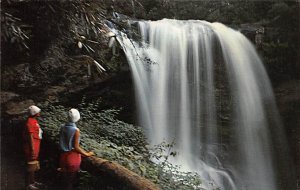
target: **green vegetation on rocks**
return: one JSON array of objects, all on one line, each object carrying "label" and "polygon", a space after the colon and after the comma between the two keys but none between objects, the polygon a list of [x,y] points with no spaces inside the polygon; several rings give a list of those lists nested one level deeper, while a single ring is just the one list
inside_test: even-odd
[{"label": "green vegetation on rocks", "polygon": [[[131,125],[117,119],[118,110],[111,109],[98,111],[99,107],[98,103],[87,103],[83,100],[81,104],[79,104],[78,109],[81,114],[81,119],[77,124],[81,132],[81,145],[84,149],[94,151],[97,156],[111,161],[115,161],[138,174],[154,182],[162,189],[189,189],[200,188],[201,182],[199,175],[189,172],[181,172],[179,166],[174,166],[168,162],[169,157],[177,155],[172,150],[173,145],[165,142],[150,149],[142,132],[142,129],[138,126]],[[49,140],[58,146],[59,138],[59,132],[60,126],[67,122],[67,112],[69,108],[61,106],[50,106],[43,107],[43,114],[41,120],[41,126],[43,127],[45,139]],[[103,182],[95,177],[82,171],[79,186],[93,189]]]}]

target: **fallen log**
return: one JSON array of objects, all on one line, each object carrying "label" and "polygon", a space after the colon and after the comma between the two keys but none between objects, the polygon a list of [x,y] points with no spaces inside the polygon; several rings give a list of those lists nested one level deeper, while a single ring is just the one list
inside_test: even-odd
[{"label": "fallen log", "polygon": [[81,168],[96,176],[99,176],[114,183],[118,183],[117,185],[120,189],[137,190],[159,190],[159,189],[155,184],[148,180],[140,176],[115,162],[92,156],[84,159],[81,165]]}]

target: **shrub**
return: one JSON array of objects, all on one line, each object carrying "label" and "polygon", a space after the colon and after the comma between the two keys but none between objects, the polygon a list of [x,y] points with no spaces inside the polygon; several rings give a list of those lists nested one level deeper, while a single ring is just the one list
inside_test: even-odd
[{"label": "shrub", "polygon": [[[175,189],[179,190],[194,189],[200,189],[201,181],[199,175],[192,173],[181,172],[179,167],[171,164],[168,162],[170,156],[176,156],[176,152],[172,151],[173,145],[165,142],[156,146],[151,150],[149,150],[144,136],[140,127],[131,125],[117,119],[116,116],[120,111],[114,109],[104,110],[99,110],[99,103],[87,103],[83,100],[78,107],[82,119],[77,123],[81,131],[81,139],[80,143],[83,148],[87,150],[91,150],[95,152],[97,156],[110,160],[115,161],[138,174],[145,177],[158,185],[162,189]],[[60,126],[64,124],[67,120],[67,112],[69,108],[58,106],[49,105],[42,107],[43,111],[40,123],[43,129],[46,138],[58,145],[59,141],[59,132]],[[84,187],[84,189],[97,189],[102,182],[86,173],[82,171],[78,187]]]}]

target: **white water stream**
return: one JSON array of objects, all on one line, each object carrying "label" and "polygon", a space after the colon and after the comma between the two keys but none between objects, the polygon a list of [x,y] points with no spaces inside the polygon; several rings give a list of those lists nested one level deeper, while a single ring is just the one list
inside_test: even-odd
[{"label": "white water stream", "polygon": [[[203,21],[182,21],[166,19],[158,21],[140,21],[138,24],[142,42],[130,41],[124,33],[118,33],[117,38],[126,54],[134,80],[139,113],[140,125],[144,128],[151,145],[159,144],[164,141],[169,142],[176,141],[175,149],[180,153],[171,161],[175,164],[181,165],[183,170],[197,172],[208,182],[204,184],[207,189],[213,189],[209,182],[213,182],[223,189],[230,190],[238,189],[257,190],[277,190],[276,180],[272,157],[272,143],[270,135],[270,128],[280,126],[270,83],[264,68],[252,44],[240,33],[219,23],[210,23]],[[218,117],[218,102],[224,94],[217,96],[219,92],[216,78],[223,80],[229,94],[232,100],[230,107],[227,127],[223,126]],[[216,67],[224,68],[222,77],[216,76]],[[226,137],[225,130],[230,131],[227,135],[227,143],[223,142]],[[219,158],[224,151],[229,155]],[[222,57],[216,60],[216,56]]]}]

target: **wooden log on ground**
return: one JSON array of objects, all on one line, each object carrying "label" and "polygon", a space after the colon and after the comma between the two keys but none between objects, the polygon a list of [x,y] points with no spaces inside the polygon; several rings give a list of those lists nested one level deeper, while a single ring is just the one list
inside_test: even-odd
[{"label": "wooden log on ground", "polygon": [[116,184],[117,183],[120,188],[120,189],[141,190],[159,190],[159,189],[155,184],[131,171],[117,163],[93,156],[83,159],[83,161],[81,167],[83,169],[96,176],[100,176],[104,178],[105,179],[107,179]]}]

